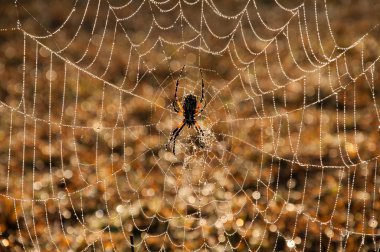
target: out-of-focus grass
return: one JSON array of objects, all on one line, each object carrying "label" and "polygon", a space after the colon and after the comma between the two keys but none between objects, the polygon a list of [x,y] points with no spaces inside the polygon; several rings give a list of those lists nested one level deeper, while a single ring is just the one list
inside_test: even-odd
[{"label": "out-of-focus grass", "polygon": [[[297,250],[311,251],[315,249],[357,251],[363,241],[362,249],[370,251],[378,245],[377,230],[370,221],[379,209],[377,162],[379,145],[377,108],[378,63],[369,68],[379,55],[379,29],[374,27],[378,22],[379,4],[368,1],[329,1],[327,13],[334,37],[330,35],[323,1],[317,3],[319,42],[313,4],[307,1],[299,11],[299,17],[284,11],[271,1],[258,2],[257,7],[262,19],[271,27],[281,27],[289,20],[288,28],[277,35],[262,24],[252,3],[246,8],[254,29],[263,38],[277,38],[271,42],[256,39],[245,17],[241,19],[244,38],[237,31],[227,51],[215,55],[192,48],[201,45],[202,49],[222,50],[231,38],[217,39],[208,33],[203,19],[202,40],[187,41],[196,35],[195,31],[178,20],[173,29],[150,29],[154,18],[161,26],[170,25],[177,15],[160,12],[154,2],[147,2],[138,10],[139,3],[132,2],[127,8],[109,10],[109,2],[95,2],[78,2],[69,19],[65,22],[75,4],[68,1],[18,1],[16,5],[2,6],[0,41],[0,193],[0,249],[12,251],[37,249],[43,251],[128,250],[129,235],[133,235],[141,250],[192,250],[199,249],[248,251],[248,249],[287,250],[287,239],[293,239]],[[178,141],[177,158],[164,149],[170,133],[182,119],[173,112],[171,107],[178,71],[186,63],[186,67],[179,89],[180,97],[189,92],[200,93],[200,67],[205,78],[207,107],[204,114],[199,120],[208,137],[203,150],[193,129],[184,129]],[[203,2],[207,26],[223,37],[239,23],[236,19],[224,20],[214,15],[209,5]],[[201,1],[193,6],[182,5],[183,14],[194,27],[200,26]],[[245,1],[222,1],[214,4],[226,15],[231,15],[244,8]],[[48,38],[33,38],[19,30],[9,29],[16,26],[18,18],[24,32]],[[334,46],[348,47],[364,35],[362,41],[346,52]],[[282,74],[281,66],[290,78],[305,76],[304,80],[291,82]],[[249,54],[243,39],[247,40],[250,51],[266,51],[256,57]],[[116,17],[128,17],[136,10],[140,11],[131,18],[115,23]],[[294,1],[280,1],[285,7],[299,6]],[[178,42],[188,41],[185,46],[168,44],[164,41]],[[243,70],[242,60],[256,62]],[[347,229],[354,233],[347,236],[342,232]],[[157,6],[169,8],[172,2]],[[308,27],[302,23],[305,13]],[[329,57],[338,59],[326,64]],[[64,23],[63,27],[52,35],[48,33],[57,30]]]}]

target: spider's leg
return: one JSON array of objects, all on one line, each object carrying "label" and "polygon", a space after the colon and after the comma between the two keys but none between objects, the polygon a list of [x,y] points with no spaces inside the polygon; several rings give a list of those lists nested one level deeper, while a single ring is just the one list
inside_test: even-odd
[{"label": "spider's leg", "polygon": [[207,104],[206,104],[202,106],[202,105],[200,102],[197,106],[197,107],[195,111],[195,115],[197,116],[201,114],[204,110]]},{"label": "spider's leg", "polygon": [[202,103],[204,99],[204,83],[202,70],[200,70],[201,78],[201,83],[202,87],[201,92],[201,96],[200,103]]},{"label": "spider's leg", "polygon": [[172,104],[174,111],[178,113],[179,111],[176,106],[176,102],[174,100]]},{"label": "spider's leg", "polygon": [[179,78],[178,78],[176,82],[175,97],[176,102],[178,99],[177,98],[177,94],[179,83],[179,79],[181,78],[183,70],[184,70],[185,65],[184,65],[180,72]]},{"label": "spider's leg", "polygon": [[197,116],[203,112],[207,105],[207,103],[205,103],[202,108],[198,111],[196,115],[197,115]]},{"label": "spider's leg", "polygon": [[178,128],[176,128],[172,131],[171,136],[169,140],[169,142],[173,140],[173,138],[175,138],[178,131],[180,131],[180,130],[184,125],[184,121],[183,121],[176,127]]},{"label": "spider's leg", "polygon": [[203,110],[201,108],[202,104],[201,103],[197,103],[197,106],[194,113],[196,117],[197,116],[199,115],[201,110]]},{"label": "spider's leg", "polygon": [[197,116],[201,113],[202,113],[207,104],[205,102],[204,106],[202,103],[204,102],[204,83],[202,70],[200,70],[201,76],[201,83],[202,87],[201,94],[201,98],[199,104],[198,104],[196,109],[195,111],[195,115]]},{"label": "spider's leg", "polygon": [[[184,111],[184,110],[181,104],[178,100],[177,93],[178,92],[179,80],[180,79],[185,66],[185,64],[181,70],[180,75],[176,82],[175,95],[175,101],[173,101],[173,107],[176,113],[177,112],[178,114],[180,111],[182,115]],[[178,108],[176,107],[177,105],[178,107]],[[180,110],[177,109],[179,108]]]},{"label": "spider's leg", "polygon": [[185,121],[183,121],[177,126],[176,130],[175,128],[171,134],[171,136],[169,142],[173,140],[173,154],[175,154],[175,145],[176,139],[181,131],[185,125]]},{"label": "spider's leg", "polygon": [[179,100],[177,98],[177,94],[179,83],[179,77],[176,82],[175,95],[175,101]]},{"label": "spider's leg", "polygon": [[197,132],[201,134],[203,137],[204,135],[204,133],[199,124],[197,121],[195,121],[195,125]]},{"label": "spider's leg", "polygon": [[[173,104],[174,110],[178,113],[182,115],[184,112],[184,110],[182,104],[177,100],[173,102]],[[176,106],[178,106],[179,110],[178,110]]]},{"label": "spider's leg", "polygon": [[184,111],[182,106],[178,100],[177,101],[173,101],[172,105],[175,112],[176,112],[181,115],[183,115],[183,113]]}]

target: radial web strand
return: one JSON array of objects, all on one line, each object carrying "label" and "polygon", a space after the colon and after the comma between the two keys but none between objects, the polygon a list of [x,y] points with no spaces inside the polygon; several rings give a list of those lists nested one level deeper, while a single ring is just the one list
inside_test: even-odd
[{"label": "radial web strand", "polygon": [[[380,247],[379,213],[380,209],[380,183],[378,164],[380,154],[379,71],[380,47],[379,4],[366,1],[359,2],[318,0],[302,1],[275,0],[271,1],[240,0],[232,1],[198,0],[133,1],[89,0],[54,1],[17,1],[4,5],[0,27],[0,250],[21,251],[183,251],[378,251]],[[173,104],[178,79],[178,99],[181,104],[190,93],[201,99],[203,78],[206,108],[196,118],[203,133],[198,133],[195,127],[184,127],[176,140],[175,155],[172,151],[171,134],[184,118],[175,112]]]}]

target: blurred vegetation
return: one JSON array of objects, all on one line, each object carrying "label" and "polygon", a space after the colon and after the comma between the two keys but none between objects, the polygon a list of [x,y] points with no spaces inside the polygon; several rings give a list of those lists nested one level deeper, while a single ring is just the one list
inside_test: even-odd
[{"label": "blurred vegetation", "polygon": [[[180,0],[181,8],[174,7],[177,1],[132,1],[124,7],[124,1],[21,1],[0,4],[0,251],[130,251],[129,236],[133,235],[138,251],[208,251],[245,251],[258,249],[262,251],[374,251],[379,248],[380,179],[377,164],[380,149],[378,108],[380,33],[380,4],[376,1],[318,1],[315,7],[313,1],[250,1],[198,1],[192,6]],[[177,157],[165,149],[170,133],[183,119],[175,114],[171,106],[179,71],[186,64],[179,88],[180,100],[187,93],[200,94],[201,68],[205,79],[207,108],[199,121],[206,134],[201,140],[194,129],[185,129],[178,138]],[[214,13],[214,7],[227,16],[246,10],[242,18],[223,19]],[[193,30],[203,26],[201,37]],[[181,10],[185,18],[176,19]],[[299,7],[297,11],[283,11]],[[234,35],[227,35],[237,27]]]}]

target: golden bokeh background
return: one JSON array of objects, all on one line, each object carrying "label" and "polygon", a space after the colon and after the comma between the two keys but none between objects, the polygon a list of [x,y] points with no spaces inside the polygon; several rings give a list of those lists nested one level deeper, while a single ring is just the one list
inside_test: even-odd
[{"label": "golden bokeh background", "polygon": [[[121,1],[85,0],[69,1],[15,1],[0,5],[0,251],[131,251],[130,236],[134,238],[135,251],[376,251],[379,247],[380,178],[378,168],[379,150],[379,107],[380,3],[371,0],[357,1],[287,1],[283,0],[187,1]],[[205,133],[204,137],[197,136],[195,129],[185,127],[178,138],[175,156],[166,148],[171,132],[183,119],[173,111],[175,84],[179,78],[179,99],[192,92],[200,98],[202,75],[205,83],[206,108],[198,120]],[[185,64],[184,72],[180,77],[179,72]]]}]

